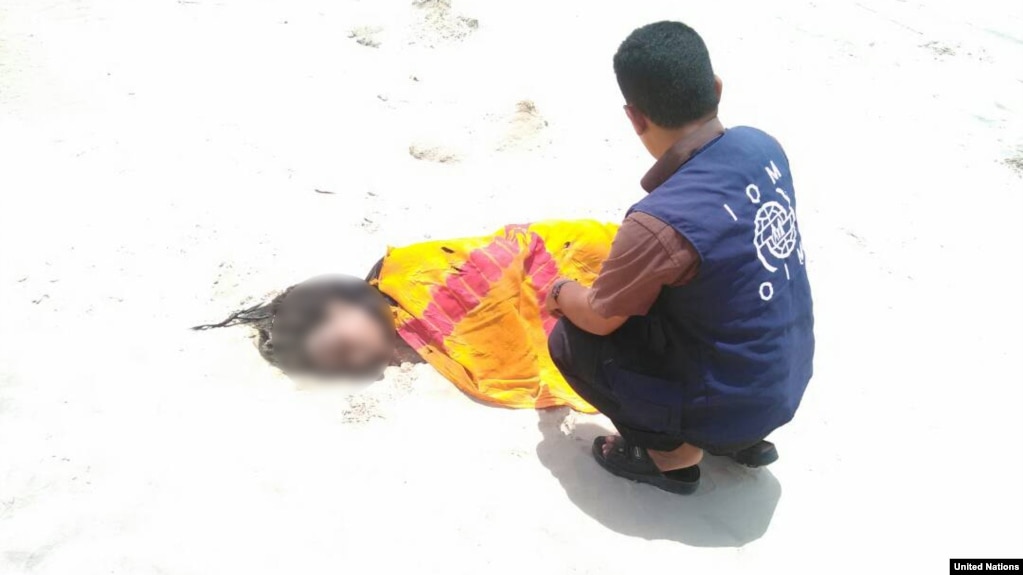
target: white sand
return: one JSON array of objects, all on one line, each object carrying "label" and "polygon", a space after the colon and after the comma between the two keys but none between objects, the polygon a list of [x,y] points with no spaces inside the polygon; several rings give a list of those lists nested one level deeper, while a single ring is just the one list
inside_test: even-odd
[{"label": "white sand", "polygon": [[[1023,7],[1020,2],[789,2],[772,11],[759,2],[640,3],[455,0],[451,9],[399,1],[112,0],[1,0],[0,19],[0,574],[446,573],[811,572],[851,573],[883,559],[883,571],[944,572],[949,556],[1023,556],[1023,420],[1022,175],[1003,161],[1023,157]],[[662,18],[684,19],[705,35],[724,85],[723,120],[768,129],[786,145],[795,171],[818,320],[817,371],[796,421],[774,435],[783,458],[768,470],[748,471],[711,458],[699,493],[685,499],[614,479],[588,459],[589,440],[607,425],[603,418],[489,408],[467,400],[426,366],[399,372],[355,397],[330,389],[300,389],[262,364],[242,329],[196,334],[185,329],[310,275],[335,271],[362,273],[392,244],[489,231],[503,224],[553,217],[617,218],[640,194],[638,180],[650,162],[623,117],[609,58],[635,26]]]}]

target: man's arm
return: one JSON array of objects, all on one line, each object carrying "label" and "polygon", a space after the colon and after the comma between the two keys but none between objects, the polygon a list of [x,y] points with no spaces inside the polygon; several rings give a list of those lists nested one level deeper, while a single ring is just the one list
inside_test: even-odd
[{"label": "man's arm", "polygon": [[590,304],[590,297],[591,289],[569,280],[562,285],[557,296],[557,311],[578,327],[590,333],[598,335],[607,335],[615,331],[627,320],[629,316],[617,316],[605,317],[595,311]]},{"label": "man's arm", "polygon": [[547,308],[551,313],[561,314],[579,328],[597,335],[608,335],[620,327],[630,316],[647,314],[664,286],[681,285],[691,280],[698,273],[699,257],[692,244],[667,224],[652,216],[635,212],[626,218],[614,240],[608,259],[604,262],[601,271],[591,289],[577,283],[560,280],[554,283],[548,295]]}]

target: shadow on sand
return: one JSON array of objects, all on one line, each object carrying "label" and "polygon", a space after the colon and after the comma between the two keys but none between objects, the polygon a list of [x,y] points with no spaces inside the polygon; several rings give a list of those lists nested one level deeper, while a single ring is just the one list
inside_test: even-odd
[{"label": "shadow on sand", "polygon": [[606,430],[594,424],[580,424],[571,429],[564,425],[567,410],[541,410],[539,424],[543,439],[536,447],[539,459],[561,483],[571,501],[586,513],[610,529],[626,535],[651,539],[665,539],[702,547],[740,546],[758,539],[766,532],[781,494],[780,482],[766,469],[748,469],[724,458],[707,456],[701,464],[702,476],[701,485],[695,494],[688,496],[673,495],[650,486],[619,479],[602,470],[589,454],[593,437],[607,434]]}]

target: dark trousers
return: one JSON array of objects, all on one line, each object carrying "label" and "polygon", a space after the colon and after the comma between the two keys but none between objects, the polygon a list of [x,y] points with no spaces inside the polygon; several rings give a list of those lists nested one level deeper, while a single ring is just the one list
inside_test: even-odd
[{"label": "dark trousers", "polygon": [[[623,438],[635,445],[660,451],[672,451],[687,442],[683,435],[684,423],[681,418],[684,402],[680,384],[654,375],[660,366],[647,364],[661,363],[648,348],[650,339],[643,337],[644,325],[642,318],[632,318],[625,326],[609,336],[599,336],[585,332],[564,318],[560,320],[549,337],[549,351],[555,364],[575,392],[611,420]],[[714,455],[729,455],[756,444],[757,440],[733,445],[714,445],[688,441]]]},{"label": "dark trousers", "polygon": [[672,451],[686,442],[681,436],[681,426],[672,425],[672,418],[658,411],[661,407],[616,393],[615,387],[628,386],[631,382],[649,378],[633,370],[637,361],[642,361],[641,356],[630,344],[629,338],[619,335],[599,336],[583,331],[565,319],[561,319],[553,330],[548,340],[550,353],[553,361],[574,391],[612,421],[621,436],[631,443],[646,448],[662,451]]}]

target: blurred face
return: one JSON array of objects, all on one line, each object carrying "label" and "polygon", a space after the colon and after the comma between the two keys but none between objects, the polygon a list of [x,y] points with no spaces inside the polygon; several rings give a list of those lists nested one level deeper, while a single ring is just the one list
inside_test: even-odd
[{"label": "blurred face", "polygon": [[331,373],[345,372],[350,373],[357,373],[369,370],[387,362],[393,352],[393,341],[382,325],[363,308],[340,301],[333,301],[326,304],[323,321],[308,335],[304,343],[306,354],[315,369],[322,372]]}]

